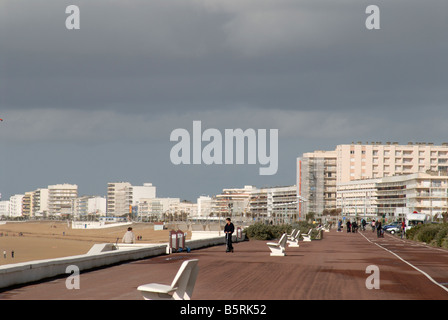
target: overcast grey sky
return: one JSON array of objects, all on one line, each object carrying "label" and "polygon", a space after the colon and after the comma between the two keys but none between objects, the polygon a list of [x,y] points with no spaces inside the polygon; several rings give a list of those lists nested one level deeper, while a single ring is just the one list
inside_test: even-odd
[{"label": "overcast grey sky", "polygon": [[[415,1],[309,0],[40,0],[0,0],[0,119],[0,191],[4,197],[58,183],[77,183],[81,194],[105,195],[107,182],[128,181],[136,185],[151,181],[157,187],[158,195],[194,200],[201,194],[214,195],[226,187],[295,185],[296,156],[318,149],[334,149],[335,145],[354,141],[447,142],[448,96],[448,2],[444,0]],[[170,160],[170,133],[178,127],[192,131],[192,120],[201,120],[203,128],[279,129],[279,167],[276,176],[261,176],[257,173],[260,165],[173,165]],[[372,3],[380,8],[381,30],[369,30],[365,27],[366,7]],[[65,8],[72,3],[80,8],[80,30],[67,30]]]}]

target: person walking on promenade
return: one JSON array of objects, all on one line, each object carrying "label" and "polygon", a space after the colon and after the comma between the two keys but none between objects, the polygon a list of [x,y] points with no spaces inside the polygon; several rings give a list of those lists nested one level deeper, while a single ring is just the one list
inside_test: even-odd
[{"label": "person walking on promenade", "polygon": [[365,231],[366,229],[366,227],[367,223],[365,219],[362,219],[362,223],[361,221],[362,227],[362,231]]},{"label": "person walking on promenade", "polygon": [[382,237],[382,224],[380,220],[377,220],[377,235],[378,239],[380,237]]},{"label": "person walking on promenade", "polygon": [[224,231],[226,238],[226,252],[232,252],[234,251],[232,243],[232,235],[234,231],[234,226],[230,218],[227,218],[226,220],[226,224],[224,230]]},{"label": "person walking on promenade", "polygon": [[339,219],[338,224],[337,232],[341,232],[342,230],[341,231],[342,221],[340,220]]},{"label": "person walking on promenade", "polygon": [[358,229],[358,225],[356,219],[352,224],[352,233],[356,233]]},{"label": "person walking on promenade", "polygon": [[351,223],[349,219],[346,224],[347,226],[347,233],[350,233],[351,231]]},{"label": "person walking on promenade", "polygon": [[371,224],[372,232],[374,232],[376,228],[376,224],[375,220],[372,220]]},{"label": "person walking on promenade", "polygon": [[404,219],[402,220],[401,231],[401,238],[402,240],[405,235],[406,229],[406,224]]},{"label": "person walking on promenade", "polygon": [[122,239],[122,242],[128,244],[134,244],[136,239],[131,227],[129,227],[126,232]]}]

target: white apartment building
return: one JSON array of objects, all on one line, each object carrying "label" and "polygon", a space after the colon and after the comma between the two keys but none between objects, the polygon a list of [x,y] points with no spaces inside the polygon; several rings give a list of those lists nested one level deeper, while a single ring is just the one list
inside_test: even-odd
[{"label": "white apartment building", "polygon": [[156,187],[149,183],[144,183],[143,186],[133,186],[128,182],[117,182],[113,183],[108,183],[107,198],[107,216],[121,216],[128,215],[132,213],[132,207],[137,205],[144,199],[150,199],[156,197]]},{"label": "white apartment building", "polygon": [[174,214],[176,209],[180,202],[180,198],[149,198],[147,199],[141,198],[138,204],[138,213],[139,219],[153,221],[160,221],[165,219],[163,218],[171,214]]},{"label": "white apartment building", "polygon": [[212,211],[213,205],[213,198],[209,196],[200,196],[197,200],[197,216],[200,217],[209,217]]},{"label": "white apartment building", "polygon": [[107,216],[119,216],[128,215],[130,212],[130,207],[132,204],[132,197],[130,193],[129,194],[131,185],[129,182],[117,182],[113,183],[108,183],[107,194]]},{"label": "white apartment building", "polygon": [[97,196],[82,196],[84,197],[79,197],[74,200],[74,215],[76,218],[80,218],[84,216],[91,215],[95,215],[104,216],[106,213],[106,198]]},{"label": "white apartment building", "polygon": [[140,202],[140,199],[147,199],[156,198],[156,187],[151,184],[153,183],[144,183],[143,186],[132,186],[128,187],[131,189],[130,191],[132,198],[132,205],[135,206]]},{"label": "white apartment building", "polygon": [[215,198],[212,204],[212,212],[213,216],[217,217],[240,216],[244,215],[248,212],[249,204],[249,200],[252,194],[257,188],[253,186],[247,185],[242,188],[231,188],[223,189],[222,193],[215,196]]},{"label": "white apartment building", "polygon": [[5,201],[0,201],[0,217],[9,217],[10,215],[10,201],[8,200],[3,200]]},{"label": "white apartment building", "polygon": [[425,214],[430,218],[448,211],[448,176],[435,173],[423,173],[422,172],[405,175],[397,175],[374,179],[359,180],[338,184],[338,199],[337,203],[338,207],[342,209],[342,215],[348,216],[369,217],[383,216],[389,219],[398,219],[407,213],[417,212]]},{"label": "white apartment building", "polygon": [[107,199],[103,197],[97,196],[92,196],[94,197],[89,197],[87,205],[87,213],[90,214],[94,214],[102,216],[106,216]]},{"label": "white apartment building", "polygon": [[78,186],[70,184],[59,184],[55,185],[48,185],[48,211],[49,215],[73,214],[74,210],[74,201],[78,195]]},{"label": "white apartment building", "polygon": [[337,184],[337,208],[340,208],[342,215],[347,216],[377,217],[378,213],[377,201],[378,185],[382,179],[370,179],[358,180]]},{"label": "white apartment building", "polygon": [[234,188],[224,189],[222,193],[216,196],[214,203],[212,200],[212,210],[215,217],[229,217],[248,219],[258,221],[271,221],[274,223],[278,223],[292,221],[298,219],[298,204],[297,187],[293,186],[262,188],[257,188],[253,186],[244,186],[244,188]]},{"label": "white apartment building", "polygon": [[10,213],[9,217],[13,217],[11,218],[17,217],[21,217],[22,215],[22,201],[24,197],[24,194],[18,194],[10,197]]},{"label": "white apartment building", "polygon": [[300,202],[297,195],[297,186],[276,187],[264,188],[253,190],[249,200],[248,212],[247,213],[253,220],[260,221],[271,221],[277,223],[288,223],[296,220],[299,218],[298,213],[298,206]]},{"label": "white apartment building", "polygon": [[378,211],[379,215],[396,216],[397,211],[407,213],[418,212],[426,215],[430,218],[448,211],[448,174],[432,173],[416,173],[402,176],[386,177],[378,184],[377,199]]},{"label": "white apartment building", "polygon": [[38,189],[33,192],[32,197],[33,197],[32,202],[32,207],[33,207],[32,211],[34,216],[42,216],[48,214],[49,209],[48,205],[49,201],[49,189],[47,188],[45,189]]}]

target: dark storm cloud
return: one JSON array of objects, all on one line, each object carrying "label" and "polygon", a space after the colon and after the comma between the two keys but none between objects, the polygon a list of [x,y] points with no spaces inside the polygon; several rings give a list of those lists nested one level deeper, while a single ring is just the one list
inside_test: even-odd
[{"label": "dark storm cloud", "polygon": [[[213,194],[217,189],[253,183],[259,185],[294,184],[295,156],[317,149],[332,149],[337,144],[359,141],[445,141],[448,91],[448,63],[448,2],[444,0],[417,1],[413,0],[379,1],[349,0],[76,0],[2,0],[0,5],[0,117],[5,119],[0,128],[1,143],[8,156],[4,159],[0,192],[25,191],[31,180],[38,186],[72,180],[83,186],[101,190],[109,181],[145,178],[161,188],[171,189],[173,179],[179,182],[176,196],[184,196],[181,192]],[[207,128],[279,128],[280,139],[279,170],[275,177],[258,177],[256,168],[252,171],[239,167],[173,167],[169,161],[169,133],[176,128],[191,130],[192,120],[200,120]],[[70,31],[65,28],[65,8],[73,3],[81,9],[81,29]],[[372,31],[365,29],[366,7],[371,4],[379,5],[381,12],[381,29]],[[191,180],[204,187],[201,192],[191,187]],[[13,168],[19,164],[23,174],[18,178]],[[136,162],[131,166],[125,165],[129,159]],[[31,153],[33,166],[27,165]],[[69,162],[74,170],[66,169]]]},{"label": "dark storm cloud", "polygon": [[348,110],[371,107],[392,109],[409,108],[443,104],[447,97],[446,88],[447,18],[442,12],[448,6],[442,1],[431,1],[432,5],[415,1],[380,2],[382,30],[369,32],[364,26],[366,1],[342,1],[336,5],[331,1],[224,1],[78,1],[81,11],[81,30],[72,32],[66,30],[64,24],[66,2],[48,1],[30,4],[26,1],[7,1],[2,43],[8,44],[0,49],[5,65],[2,74],[4,106],[18,108],[62,108],[124,110],[136,113],[214,109],[236,107],[242,104],[256,108],[298,110]]}]

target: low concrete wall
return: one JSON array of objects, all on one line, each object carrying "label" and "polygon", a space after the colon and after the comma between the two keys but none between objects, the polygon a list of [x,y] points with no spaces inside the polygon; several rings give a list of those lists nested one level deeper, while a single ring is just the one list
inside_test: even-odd
[{"label": "low concrete wall", "polygon": [[225,235],[223,231],[197,231],[193,230],[192,232],[191,230],[191,240],[195,240],[211,238],[224,237],[224,235]]},{"label": "low concrete wall", "polygon": [[[114,244],[107,243],[103,244],[97,244],[92,247],[87,254],[67,257],[54,259],[40,260],[0,266],[0,288],[6,288],[11,286],[24,284],[66,274],[68,278],[69,274],[65,272],[69,265],[76,265],[80,271],[84,271],[100,267],[106,267],[117,263],[147,258],[166,254],[168,244]],[[188,240],[185,245],[192,250],[212,246],[225,244],[225,237],[217,237],[197,240]]]},{"label": "low concrete wall", "polygon": [[61,258],[35,261],[0,266],[0,288],[27,283],[65,274],[68,266],[73,265],[77,266],[81,272],[83,271],[99,267],[103,267],[125,261],[141,259],[147,257],[161,255],[166,253],[166,245],[157,245],[157,246],[130,248],[107,251]]}]

